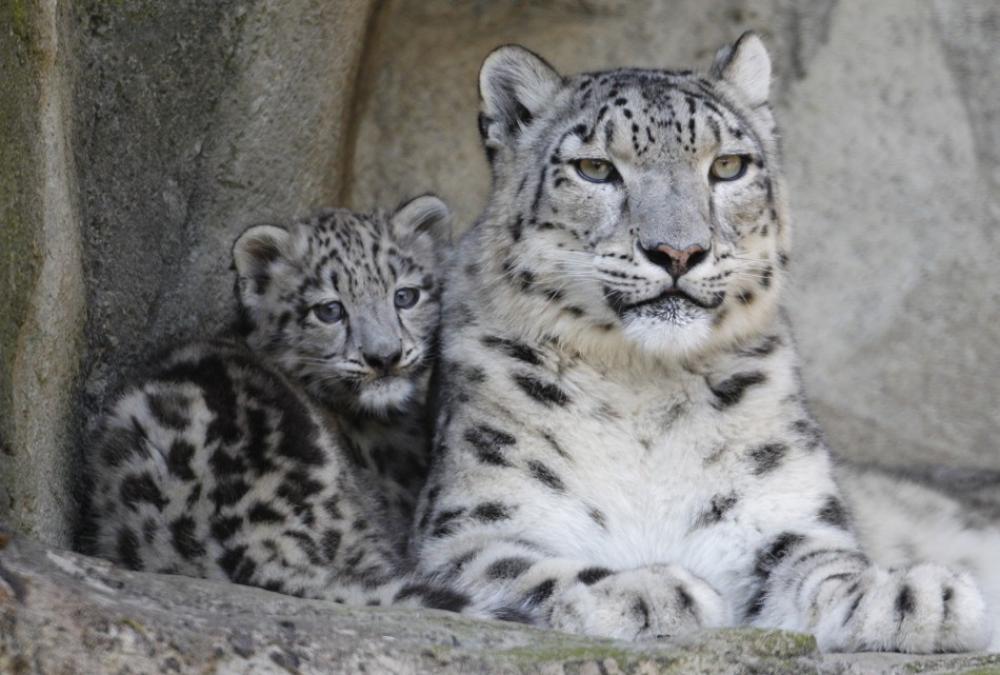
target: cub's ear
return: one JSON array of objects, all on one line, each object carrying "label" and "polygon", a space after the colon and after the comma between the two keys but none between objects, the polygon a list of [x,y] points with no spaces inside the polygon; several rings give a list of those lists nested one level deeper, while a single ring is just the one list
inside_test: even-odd
[{"label": "cub's ear", "polygon": [[558,72],[539,56],[521,46],[507,45],[498,48],[488,55],[481,68],[479,78],[479,90],[481,102],[479,129],[488,150],[494,150],[506,145],[517,136],[521,129],[530,125],[533,119],[552,99],[564,82]]},{"label": "cub's ear", "polygon": [[262,295],[266,290],[271,278],[270,264],[283,256],[282,252],[290,236],[289,232],[281,227],[270,225],[257,225],[249,228],[238,238],[233,247],[233,261],[236,268],[239,280],[240,297],[245,300],[250,293]]},{"label": "cub's ear", "polygon": [[747,31],[732,45],[727,45],[718,50],[710,72],[713,77],[725,81],[739,91],[750,106],[755,107],[767,102],[771,78],[771,61],[762,40],[755,32]]},{"label": "cub's ear", "polygon": [[426,231],[437,243],[447,243],[451,237],[450,211],[444,202],[435,195],[427,194],[413,199],[400,206],[392,216],[390,221],[394,234],[401,239],[406,240]]}]

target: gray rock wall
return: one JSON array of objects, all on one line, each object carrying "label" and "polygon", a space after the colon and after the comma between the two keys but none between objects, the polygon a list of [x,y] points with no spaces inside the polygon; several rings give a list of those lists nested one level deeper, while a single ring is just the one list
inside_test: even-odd
[{"label": "gray rock wall", "polygon": [[13,0],[0,5],[0,79],[13,95],[0,99],[0,122],[5,133],[0,148],[0,287],[11,308],[0,320],[0,518],[46,541],[68,543],[77,510],[73,499],[87,427],[113,390],[167,343],[215,331],[230,320],[231,279],[229,249],[238,232],[254,222],[291,217],[336,201],[343,179],[354,89],[373,5],[370,0],[222,0],[43,1]]},{"label": "gray rock wall", "polygon": [[654,67],[708,65],[716,48],[749,27],[765,35],[776,66],[775,102],[782,126],[795,229],[790,307],[804,357],[806,385],[833,446],[850,458],[887,464],[918,462],[1000,468],[1000,264],[1000,62],[1000,6],[994,0],[881,0],[874,2],[763,0],[708,2],[701,0],[567,0],[538,3],[507,3],[390,0],[380,15],[361,93],[348,201],[360,208],[426,189],[436,190],[455,207],[460,223],[470,224],[484,203],[489,179],[476,132],[476,73],[483,56],[498,43],[518,42],[540,53],[566,73],[628,64]]},{"label": "gray rock wall", "polygon": [[[806,359],[805,379],[834,446],[850,457],[887,464],[921,463],[1000,468],[1000,322],[995,317],[1000,296],[1000,114],[1000,6],[993,0],[883,0],[863,3],[832,0],[546,0],[542,2],[467,0],[128,0],[7,0],[0,4],[0,492],[0,521],[45,542],[67,546],[77,509],[72,497],[85,430],[110,393],[164,343],[214,331],[230,320],[229,243],[248,223],[289,218],[330,202],[366,208],[428,190],[441,192],[467,227],[485,201],[488,178],[476,131],[476,73],[482,57],[499,42],[519,41],[568,71],[628,64],[651,66],[707,64],[716,47],[751,26],[763,32],[773,52],[778,78],[774,96],[783,125],[797,235],[790,305]],[[11,536],[0,527],[0,672],[215,670],[219,672],[498,671],[507,672],[943,672],[997,669],[996,657],[821,656],[808,636],[753,631],[713,632],[681,642],[641,646],[585,640],[521,627],[479,624],[438,614],[351,610],[218,583],[133,573]]]},{"label": "gray rock wall", "polygon": [[216,330],[230,319],[229,243],[250,222],[288,218],[331,202],[366,208],[432,189],[453,203],[460,224],[469,225],[485,200],[488,178],[475,128],[477,68],[483,56],[499,42],[521,41],[567,71],[631,64],[650,66],[707,64],[715,48],[750,26],[763,32],[772,50],[778,77],[774,96],[783,125],[797,236],[790,303],[804,352],[806,381],[833,444],[848,456],[890,464],[914,461],[1000,468],[1000,322],[993,319],[998,300],[1000,196],[1000,8],[992,0],[859,2],[770,0],[671,0],[424,1],[316,0],[36,1],[9,0],[0,7],[0,75],[9,94],[0,100],[0,266],[4,311],[0,324],[0,517],[48,541],[66,543],[74,509],[71,498],[83,431],[111,391],[164,343]]},{"label": "gray rock wall", "polygon": [[221,0],[207,3],[200,0],[140,0],[119,4],[96,1],[76,5],[72,29],[80,65],[75,82],[76,136],[75,158],[81,185],[81,216],[88,284],[87,347],[83,377],[83,409],[90,414],[125,373],[162,344],[220,328],[230,317],[232,290],[230,247],[237,234],[251,224],[300,215],[336,200],[343,171],[343,147],[371,3],[366,0],[331,2],[324,0]]},{"label": "gray rock wall", "polygon": [[70,160],[71,136],[70,56],[65,39],[66,18],[54,2],[11,1],[0,4],[0,80],[4,89],[0,102],[0,271],[0,401],[0,516],[29,532],[51,541],[65,541],[69,536],[74,401],[86,303],[78,222],[76,181]]}]

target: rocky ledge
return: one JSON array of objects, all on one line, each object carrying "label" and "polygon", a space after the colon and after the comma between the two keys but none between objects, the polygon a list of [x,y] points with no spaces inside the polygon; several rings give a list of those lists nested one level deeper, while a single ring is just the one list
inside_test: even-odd
[{"label": "rocky ledge", "polygon": [[742,629],[703,632],[683,640],[642,644],[587,639],[515,624],[469,620],[443,612],[349,608],[325,602],[301,600],[252,588],[180,577],[129,572],[93,558],[49,548],[8,532],[0,532],[0,673],[346,673],[487,672],[510,673],[911,673],[975,672],[1000,674],[1000,654],[915,657],[892,654],[820,655],[811,636],[784,632]]}]

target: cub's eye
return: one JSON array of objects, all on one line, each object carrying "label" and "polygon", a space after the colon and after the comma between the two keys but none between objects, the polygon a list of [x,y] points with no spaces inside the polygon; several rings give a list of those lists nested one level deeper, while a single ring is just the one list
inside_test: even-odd
[{"label": "cub's eye", "polygon": [[315,305],[311,309],[313,313],[319,321],[329,324],[340,322],[345,317],[346,313],[344,306],[339,301],[334,301],[328,303]]},{"label": "cub's eye", "polygon": [[741,155],[721,155],[715,159],[710,168],[710,178],[721,181],[730,181],[735,180],[743,176],[746,170],[748,162],[746,157]]},{"label": "cub's eye", "polygon": [[586,180],[597,183],[605,183],[613,181],[618,177],[618,173],[613,164],[609,161],[597,159],[582,159],[575,162],[576,169],[579,175]]},{"label": "cub's eye", "polygon": [[419,289],[410,287],[397,289],[394,295],[394,303],[397,308],[402,309],[407,309],[413,307],[419,298],[420,293]]}]

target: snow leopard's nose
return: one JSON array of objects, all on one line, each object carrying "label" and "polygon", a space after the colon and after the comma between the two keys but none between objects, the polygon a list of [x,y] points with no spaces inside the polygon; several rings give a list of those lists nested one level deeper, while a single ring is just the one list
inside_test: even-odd
[{"label": "snow leopard's nose", "polygon": [[707,258],[708,250],[700,245],[695,244],[682,249],[677,249],[662,243],[650,248],[642,246],[643,253],[650,261],[666,270],[675,281]]},{"label": "snow leopard's nose", "polygon": [[393,351],[385,350],[374,352],[364,352],[363,357],[367,365],[377,372],[382,374],[386,374],[401,361],[401,350],[397,349]]}]

